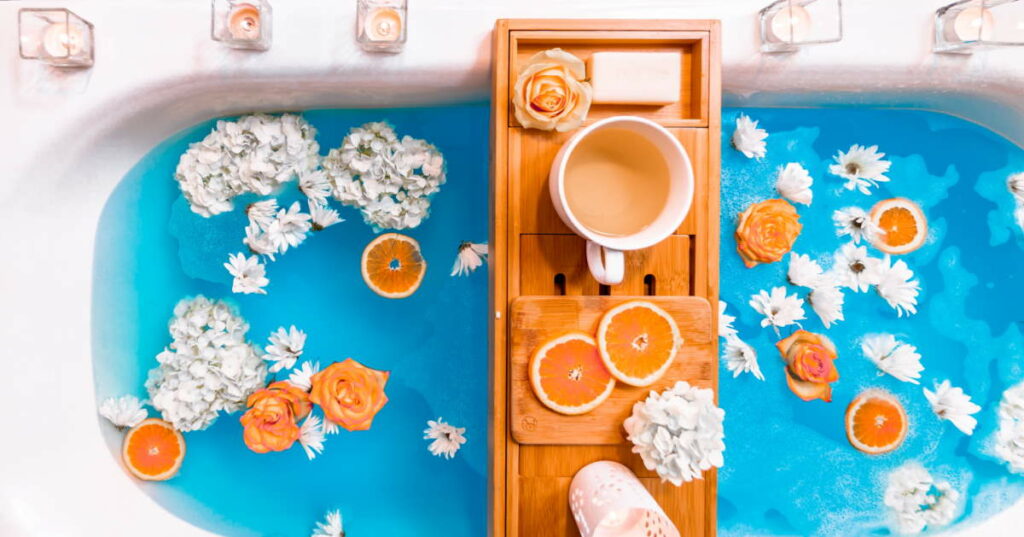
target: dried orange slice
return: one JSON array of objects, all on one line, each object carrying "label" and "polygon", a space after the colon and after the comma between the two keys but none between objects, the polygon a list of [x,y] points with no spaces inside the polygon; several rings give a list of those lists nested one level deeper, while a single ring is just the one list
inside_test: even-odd
[{"label": "dried orange slice", "polygon": [[594,338],[582,332],[572,332],[548,341],[534,351],[529,364],[529,374],[532,387],[539,400],[547,407],[562,414],[577,415],[591,411],[608,398],[615,385],[615,381],[601,360]]},{"label": "dried orange slice", "polygon": [[897,449],[905,439],[909,426],[907,415],[903,407],[897,398],[884,390],[870,389],[861,393],[851,402],[846,411],[845,420],[847,437],[850,443],[858,450],[868,454],[883,454]]},{"label": "dried orange slice", "polygon": [[417,290],[424,276],[427,265],[421,254],[418,242],[410,237],[395,233],[387,233],[376,238],[367,245],[362,255],[361,268],[363,279],[374,292],[386,298],[402,298],[410,296]]},{"label": "dried orange slice", "polygon": [[122,458],[129,471],[140,479],[150,481],[161,481],[169,479],[177,473],[185,456],[185,443],[181,434],[169,423],[159,419],[149,418],[129,430],[123,441],[122,450]]},{"label": "dried orange slice", "polygon": [[884,252],[896,255],[909,253],[917,249],[923,244],[928,232],[927,220],[921,208],[914,202],[905,198],[892,198],[877,202],[870,212],[870,219],[881,231],[872,241],[873,246]]},{"label": "dried orange slice", "polygon": [[666,311],[649,301],[637,300],[623,303],[608,310],[600,320],[596,338],[603,362],[614,377],[620,381],[633,386],[647,386],[659,379],[669,368],[683,342],[676,322]]}]

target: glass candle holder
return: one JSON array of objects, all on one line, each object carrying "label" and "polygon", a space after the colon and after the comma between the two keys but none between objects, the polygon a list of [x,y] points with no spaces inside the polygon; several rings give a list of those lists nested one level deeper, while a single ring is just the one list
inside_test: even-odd
[{"label": "glass candle holder", "polygon": [[805,45],[839,42],[842,38],[842,17],[841,0],[778,0],[760,11],[759,15],[761,39],[761,51],[766,52],[793,52]]},{"label": "glass candle holder", "polygon": [[252,50],[266,50],[270,48],[272,37],[272,10],[268,0],[212,0],[211,38],[233,48]]},{"label": "glass candle holder", "polygon": [[934,52],[970,54],[976,49],[985,48],[1020,46],[1024,45],[1024,3],[1017,0],[960,0],[936,10],[934,23],[935,33]]},{"label": "glass candle holder", "polygon": [[21,58],[41,61],[50,65],[61,67],[88,67],[94,64],[94,48],[93,25],[69,10],[61,8],[57,9],[22,8],[19,12],[19,54]]},{"label": "glass candle holder", "polygon": [[582,537],[680,537],[680,533],[651,495],[635,475],[622,464],[612,461],[599,461],[588,464],[578,471],[570,483],[569,496],[570,510]]},{"label": "glass candle holder", "polygon": [[375,52],[385,52],[396,53],[402,50],[406,41],[407,31],[407,0],[357,0],[357,40],[364,50]]}]

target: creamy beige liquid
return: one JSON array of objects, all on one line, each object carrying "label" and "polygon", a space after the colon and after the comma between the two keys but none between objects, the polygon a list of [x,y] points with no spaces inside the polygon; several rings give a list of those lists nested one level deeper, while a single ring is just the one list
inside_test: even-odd
[{"label": "creamy beige liquid", "polygon": [[564,180],[566,202],[571,212],[583,226],[594,232],[609,236],[629,236],[642,231],[656,220],[666,205],[670,182],[668,166],[664,157],[655,145],[643,136],[627,129],[610,128],[595,130],[578,144],[567,162]]}]

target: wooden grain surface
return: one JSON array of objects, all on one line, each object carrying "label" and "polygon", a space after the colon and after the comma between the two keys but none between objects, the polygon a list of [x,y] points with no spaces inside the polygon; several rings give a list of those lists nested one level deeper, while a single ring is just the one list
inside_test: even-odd
[{"label": "wooden grain surface", "polygon": [[[711,309],[706,299],[699,297],[661,296],[621,297],[601,296],[521,296],[513,301],[509,319],[510,329],[509,371],[510,424],[514,440],[522,444],[618,444],[625,441],[621,424],[630,415],[633,404],[646,397],[651,390],[662,391],[681,379],[702,387],[711,387],[712,371],[716,364],[711,348]],[[618,383],[607,400],[588,414],[576,416],[559,414],[543,406],[533,393],[527,368],[533,351],[547,340],[575,329],[594,334],[600,319],[607,310],[619,304],[638,298],[648,300],[662,308],[676,321],[684,342],[672,364],[663,377],[648,387],[636,387]]]}]

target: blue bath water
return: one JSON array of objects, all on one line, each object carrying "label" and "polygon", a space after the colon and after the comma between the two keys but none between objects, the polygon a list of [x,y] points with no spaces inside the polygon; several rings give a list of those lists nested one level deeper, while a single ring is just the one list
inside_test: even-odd
[{"label": "blue bath water", "polygon": [[[1024,478],[1009,473],[990,453],[997,408],[1003,390],[1024,379],[1024,235],[1011,219],[1014,203],[1005,183],[1008,175],[1024,170],[1024,151],[998,135],[963,120],[929,112],[853,109],[726,109],[723,115],[721,245],[721,296],[737,319],[738,334],[756,349],[765,382],[748,374],[735,378],[721,366],[720,401],[726,412],[726,463],[719,473],[719,529],[722,536],[782,535],[825,536],[889,535],[891,525],[882,499],[889,472],[911,459],[921,462],[937,479],[949,481],[963,493],[958,525],[976,522],[1007,506],[1024,494]],[[796,205],[804,228],[793,249],[831,267],[833,254],[845,241],[836,237],[830,215],[837,209],[853,205],[868,209],[878,200],[899,196],[915,200],[926,213],[931,230],[923,248],[902,257],[922,282],[917,315],[901,318],[874,292],[845,294],[845,320],[826,330],[808,305],[804,329],[828,335],[838,347],[840,380],[834,384],[833,403],[801,401],[787,388],[773,330],[759,327],[761,316],[747,304],[754,293],[780,285],[804,297],[806,290],[786,284],[787,261],[746,269],[740,261],[733,236],[737,215],[753,202],[778,197],[774,189],[776,169],[791,161],[801,163],[814,178],[812,206]],[[892,454],[871,457],[854,450],[845,439],[843,415],[850,400],[867,387],[882,387],[897,395],[906,407],[912,428],[904,444]],[[878,146],[892,164],[887,182],[869,196],[842,189],[843,180],[826,172],[834,154],[855,144]],[[881,374],[861,352],[859,340],[868,333],[888,332],[918,347],[924,367],[920,387]],[[974,436],[967,436],[933,415],[921,390],[947,378],[982,406]],[[743,111],[769,132],[767,158],[750,160],[730,146],[736,116]],[[783,338],[795,328],[783,328]]]},{"label": "blue bath water", "polygon": [[[140,488],[177,516],[205,529],[227,536],[307,536],[327,510],[340,509],[349,535],[402,535],[478,537],[486,533],[488,368],[486,268],[460,278],[449,277],[459,241],[486,242],[488,234],[488,105],[484,104],[416,109],[319,110],[302,113],[317,130],[322,154],[339,145],[349,129],[370,121],[389,120],[398,133],[428,140],[442,150],[447,162],[447,182],[433,200],[431,215],[420,227],[402,232],[418,240],[429,267],[420,289],[408,299],[390,300],[375,295],[361,280],[360,257],[364,246],[376,236],[354,208],[340,208],[344,222],[312,236],[268,266],[268,296],[231,294],[230,277],[222,266],[228,254],[243,250],[244,199],[234,212],[205,219],[190,211],[173,178],[174,167],[189,143],[201,140],[215,124],[212,120],[179,133],[150,152],[126,176],[106,204],[97,233],[93,317],[93,344],[97,399],[128,393],[145,398],[144,380],[157,355],[171,341],[166,327],[178,300],[200,294],[230,301],[250,324],[248,338],[262,349],[273,329],[294,324],[308,334],[304,356],[325,364],[351,357],[373,368],[391,371],[386,390],[389,400],[369,430],[329,436],[322,455],[310,462],[298,445],[283,453],[256,454],[244,447],[238,414],[221,416],[208,430],[186,433],[187,455],[179,475],[164,483],[139,483]],[[427,421],[439,417],[466,430],[467,442],[452,461],[430,455],[423,434]],[[286,204],[300,196],[293,181],[277,196]],[[112,454],[117,455],[121,438],[104,422]]]}]

